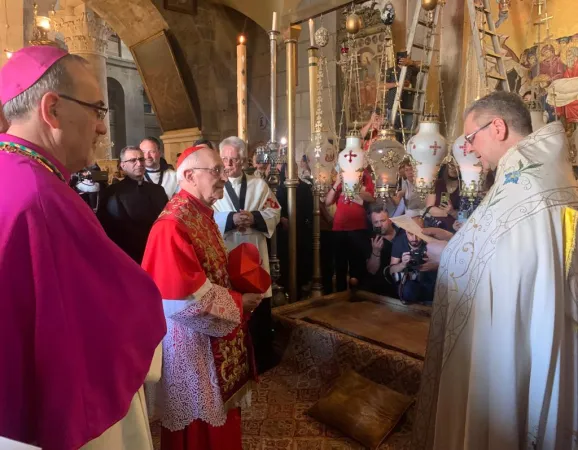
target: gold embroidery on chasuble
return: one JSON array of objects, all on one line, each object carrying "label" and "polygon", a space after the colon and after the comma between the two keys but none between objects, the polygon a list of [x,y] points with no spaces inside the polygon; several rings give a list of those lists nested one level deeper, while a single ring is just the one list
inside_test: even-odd
[{"label": "gold embroidery on chasuble", "polygon": [[[207,277],[213,284],[229,289],[230,283],[227,268],[228,254],[221,234],[212,216],[186,198],[175,196],[171,201],[172,207],[165,210],[172,211],[179,222],[185,225],[196,255]],[[242,324],[226,336],[222,337],[211,337],[211,343],[212,351],[222,396],[225,403],[242,392],[250,377],[249,357],[248,348],[250,344],[245,321]],[[164,211],[160,217],[164,215]]]},{"label": "gold embroidery on chasuble", "polygon": [[239,382],[245,379],[249,373],[249,368],[247,362],[247,350],[245,346],[245,334],[242,328],[231,341],[221,341],[218,343],[219,347],[219,351],[222,356],[222,363],[220,369],[220,375],[224,391],[231,392]]}]

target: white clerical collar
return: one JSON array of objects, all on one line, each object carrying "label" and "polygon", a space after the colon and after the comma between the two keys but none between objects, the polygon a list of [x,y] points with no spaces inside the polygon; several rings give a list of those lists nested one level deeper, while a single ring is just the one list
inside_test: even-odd
[{"label": "white clerical collar", "polygon": [[240,184],[242,180],[243,176],[243,175],[238,176],[240,177],[230,177],[228,178],[229,182],[233,185]]}]

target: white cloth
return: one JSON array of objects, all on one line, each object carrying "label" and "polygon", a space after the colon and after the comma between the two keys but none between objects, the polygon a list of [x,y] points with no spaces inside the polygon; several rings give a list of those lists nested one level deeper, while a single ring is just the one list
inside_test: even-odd
[{"label": "white cloth", "polygon": [[[149,418],[147,412],[147,405],[144,387],[141,387],[132,400],[128,411],[125,417],[108,429],[101,435],[81,447],[81,450],[153,450],[153,444],[149,426]],[[155,351],[149,372],[144,382],[158,382],[161,376],[162,358],[162,342]]]},{"label": "white cloth", "polygon": [[578,283],[576,277],[577,251],[564,244],[562,216],[566,207],[578,209],[578,188],[568,161],[568,145],[561,123],[551,123],[525,138],[503,156],[499,163],[495,183],[479,206],[445,249],[439,270],[427,349],[414,427],[413,449],[462,450],[569,450],[577,448],[578,411],[577,304]]},{"label": "white cloth", "polygon": [[547,103],[553,106],[562,107],[574,102],[574,101],[578,100],[578,77],[574,77],[572,78],[565,78],[554,80],[547,89],[548,93],[547,99]]},{"label": "white cloth", "polygon": [[[237,211],[226,189],[223,198],[212,206],[215,211],[215,220],[224,239],[226,247],[230,251],[240,244],[246,242],[254,244],[259,250],[261,258],[261,266],[269,273],[269,259],[266,239],[272,236],[280,220],[281,212],[280,206],[275,196],[263,179],[252,176],[247,176],[247,188],[245,202],[245,211],[259,211],[267,226],[267,232],[262,232],[252,228],[241,231],[237,229],[225,232],[227,220],[229,213]],[[240,193],[242,177],[228,179],[239,198]],[[264,296],[272,297],[272,291],[270,287]]]},{"label": "white cloth", "polygon": [[[176,171],[168,169],[163,172],[163,179],[161,184],[165,191],[169,200],[170,200],[175,193],[178,192],[179,188]],[[147,170],[148,175],[154,184],[159,184],[161,172],[152,172]]]}]

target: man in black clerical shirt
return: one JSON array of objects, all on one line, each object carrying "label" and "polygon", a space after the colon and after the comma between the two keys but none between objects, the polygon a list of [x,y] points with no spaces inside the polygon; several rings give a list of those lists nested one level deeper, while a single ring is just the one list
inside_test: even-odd
[{"label": "man in black clerical shirt", "polygon": [[388,268],[390,264],[393,241],[396,235],[396,231],[389,217],[386,203],[383,201],[378,201],[370,205],[370,218],[373,229],[373,235],[366,248],[366,263],[367,275],[362,279],[361,286],[362,289],[381,295],[397,298],[398,296],[396,287],[390,274]]},{"label": "man in black clerical shirt", "polygon": [[145,182],[145,159],[142,151],[137,147],[130,146],[120,150],[120,166],[127,176],[123,180],[105,189],[97,212],[97,216],[108,236],[135,261],[140,265],[143,256],[150,229],[168,201],[165,191],[161,185]]}]

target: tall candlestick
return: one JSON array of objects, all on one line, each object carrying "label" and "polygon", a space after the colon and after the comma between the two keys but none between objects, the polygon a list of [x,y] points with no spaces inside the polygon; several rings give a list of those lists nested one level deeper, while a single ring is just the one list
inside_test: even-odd
[{"label": "tall candlestick", "polygon": [[273,12],[272,25],[272,31],[278,31],[277,24],[277,13],[275,12]]},{"label": "tall candlestick", "polygon": [[239,38],[239,42],[237,46],[237,94],[238,116],[238,137],[247,143],[247,82],[246,59],[246,39],[242,34]]},{"label": "tall candlestick", "polygon": [[[296,199],[296,190],[299,183],[296,171],[295,152],[295,112],[296,90],[296,57],[297,39],[291,39],[292,36],[290,32],[290,39],[285,41],[286,47],[286,63],[287,69],[286,73],[287,111],[287,169],[285,185],[287,188],[288,210],[289,230],[288,248],[293,250],[297,249],[297,236],[296,232],[297,228],[296,213],[297,208]],[[298,286],[297,285],[297,251],[289,251],[289,290],[288,288],[290,302],[297,301]]]},{"label": "tall candlestick", "polygon": [[309,23],[310,41],[310,45],[311,47],[315,47],[315,34],[314,23],[313,19],[309,19]]}]

